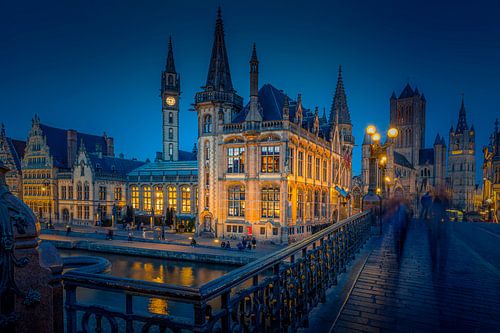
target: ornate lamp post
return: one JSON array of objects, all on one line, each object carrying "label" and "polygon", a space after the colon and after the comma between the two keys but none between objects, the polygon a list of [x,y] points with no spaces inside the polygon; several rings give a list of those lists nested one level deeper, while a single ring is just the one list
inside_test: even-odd
[{"label": "ornate lamp post", "polygon": [[[390,128],[387,132],[388,139],[385,144],[380,144],[381,136],[377,131],[376,126],[371,125],[366,128],[366,133],[371,136],[369,163],[369,180],[368,193],[363,198],[363,210],[371,209],[377,211],[379,211],[381,207],[381,199],[380,195],[386,195],[386,187],[384,182],[390,183],[390,177],[385,175],[385,172],[387,164],[387,149],[393,144],[393,140],[398,136],[398,130],[395,128]],[[381,172],[382,187],[377,187],[378,179],[377,165]]]}]

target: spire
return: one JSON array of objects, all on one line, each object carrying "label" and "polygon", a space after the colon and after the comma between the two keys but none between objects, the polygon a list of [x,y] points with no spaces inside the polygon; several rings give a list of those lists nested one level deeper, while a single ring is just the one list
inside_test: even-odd
[{"label": "spire", "polygon": [[208,73],[205,90],[215,90],[219,91],[232,92],[234,91],[231,78],[228,58],[225,43],[223,23],[220,6],[217,12],[217,16],[214,35],[214,39]]},{"label": "spire", "polygon": [[1,126],[0,131],[0,137],[4,138],[5,136],[6,138],[6,133],[4,123],[2,122],[0,126]]},{"label": "spire", "polygon": [[285,120],[289,120],[289,99],[287,95],[285,95],[284,100],[282,112],[283,118]]},{"label": "spire", "polygon": [[250,66],[250,96],[258,96],[258,75],[259,73],[258,68],[259,62],[257,56],[256,49],[256,45],[254,42],[251,58],[249,62]]},{"label": "spire", "polygon": [[411,87],[409,83],[407,83],[407,84],[401,93],[399,97],[399,99],[413,97],[415,93]]},{"label": "spire", "polygon": [[461,133],[468,130],[468,128],[466,118],[466,112],[464,104],[464,99],[462,94],[461,108],[460,106],[460,108],[457,126],[456,129],[456,133]]},{"label": "spire", "polygon": [[165,71],[168,73],[176,73],[174,59],[173,53],[172,40],[171,36],[169,36],[168,50],[166,64]]},{"label": "spire", "polygon": [[338,72],[338,76],[336,89],[331,108],[330,117],[330,125],[334,124],[338,118],[338,124],[351,124],[350,113],[347,105],[347,101],[342,75],[342,68],[340,64]]},{"label": "spire", "polygon": [[250,66],[250,107],[245,119],[246,121],[257,122],[262,121],[262,116],[259,110],[258,93],[258,62],[255,43],[253,45],[253,49],[251,58],[249,62]]},{"label": "spire", "polygon": [[397,99],[394,89],[390,98],[392,100],[393,100]]},{"label": "spire", "polygon": [[441,144],[441,138],[439,134],[439,132],[436,136],[434,143],[434,145],[438,145]]},{"label": "spire", "polygon": [[314,125],[313,123],[314,128],[314,132],[317,136],[319,133],[319,113],[318,106],[315,107],[314,118]]},{"label": "spire", "polygon": [[327,109],[323,107],[323,113],[321,119],[323,123],[326,123],[327,121],[326,110]]}]

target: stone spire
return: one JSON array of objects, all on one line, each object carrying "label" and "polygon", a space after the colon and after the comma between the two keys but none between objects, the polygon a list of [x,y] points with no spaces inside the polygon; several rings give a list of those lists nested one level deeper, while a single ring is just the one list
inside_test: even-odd
[{"label": "stone spire", "polygon": [[176,73],[174,59],[173,53],[172,40],[171,36],[169,37],[168,50],[166,64],[165,71],[169,73]]},{"label": "stone spire", "polygon": [[441,143],[441,138],[439,134],[439,132],[436,136],[434,143],[434,145],[440,145]]},{"label": "stone spire", "polygon": [[262,121],[262,116],[259,110],[258,93],[258,65],[259,63],[257,58],[256,47],[255,42],[253,45],[253,49],[251,58],[249,62],[250,66],[250,107],[245,120],[251,122],[257,122]]},{"label": "stone spire", "polygon": [[462,95],[461,107],[459,113],[458,121],[455,133],[463,133],[463,132],[468,130],[468,128],[466,118],[466,112],[464,104],[464,99]]},{"label": "stone spire", "polygon": [[218,9],[212,50],[205,90],[212,90],[228,92],[232,92],[234,91],[231,78],[227,53],[225,43],[223,23],[220,6]]},{"label": "stone spire", "polygon": [[330,117],[330,125],[334,124],[338,117],[338,124],[351,124],[350,113],[347,105],[347,101],[342,75],[342,68],[343,67],[339,66],[337,84],[336,89],[331,108]]},{"label": "stone spire", "polygon": [[4,123],[1,123],[0,128],[0,137],[2,138],[6,137],[6,133]]}]

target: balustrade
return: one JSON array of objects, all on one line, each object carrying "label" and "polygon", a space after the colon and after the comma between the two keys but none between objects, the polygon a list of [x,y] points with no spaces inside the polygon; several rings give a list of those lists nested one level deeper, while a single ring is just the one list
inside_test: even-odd
[{"label": "balustrade", "polygon": [[[111,332],[148,332],[152,331],[229,332],[289,332],[308,325],[308,315],[312,308],[325,300],[327,290],[336,284],[339,273],[344,272],[348,263],[370,235],[370,216],[368,212],[363,212],[324,229],[303,240],[232,271],[197,288],[179,286],[110,276],[98,273],[107,266],[101,262],[99,268],[90,269],[80,268],[68,271],[63,276],[66,298],[65,305],[67,322],[66,329],[67,333],[86,332],[101,332],[104,326]],[[161,299],[190,306],[192,310],[190,318],[169,315],[154,315],[137,311],[133,306],[133,300],[138,297]],[[123,309],[113,309],[99,305],[90,305],[79,301],[77,290],[83,288],[116,293],[116,305],[122,304]]]}]

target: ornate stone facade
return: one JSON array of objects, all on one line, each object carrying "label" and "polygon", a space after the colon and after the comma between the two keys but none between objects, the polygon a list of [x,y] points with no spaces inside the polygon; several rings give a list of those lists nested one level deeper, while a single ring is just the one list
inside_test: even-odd
[{"label": "ornate stone facade", "polygon": [[496,119],[494,131],[490,137],[490,141],[488,145],[483,148],[483,154],[484,158],[483,163],[483,188],[481,204],[481,210],[484,214],[484,218],[488,221],[493,221],[498,223],[500,220],[500,140],[499,121]]},{"label": "ornate stone facade", "polygon": [[[419,199],[424,193],[432,191],[438,188],[446,187],[446,144],[443,137],[437,134],[432,148],[425,148],[426,100],[424,94],[407,84],[398,97],[394,91],[390,99],[390,126],[398,129],[399,134],[394,143],[387,151],[387,162],[384,174],[379,168],[377,176],[377,188],[385,187],[389,197],[397,197],[407,200],[416,210],[419,206]],[[370,136],[366,135],[362,147],[362,170],[361,174],[363,193],[367,193],[369,176],[369,161],[371,140]],[[383,178],[388,177],[388,181]]]},{"label": "ornate stone facade", "polygon": [[211,234],[220,237],[251,235],[259,239],[286,242],[300,239],[323,226],[350,213],[347,203],[334,188],[349,189],[351,178],[351,158],[354,141],[342,78],[340,69],[329,121],[324,112],[321,117],[317,108],[313,111],[303,106],[300,94],[295,101],[269,83],[258,89],[259,62],[254,44],[250,62],[250,102],[244,107],[242,98],[233,89],[224,37],[223,22],[219,11],[216,23],[213,47],[206,84],[195,98],[195,108],[198,114],[198,164],[199,186],[198,215],[199,219],[198,232]]},{"label": "ornate stone facade", "polygon": [[451,127],[449,135],[448,166],[448,175],[450,179],[452,198],[452,203],[455,208],[466,211],[470,211],[474,210],[475,176],[475,133],[473,124],[469,129],[466,118],[466,112],[463,99],[462,100],[457,125],[455,130]]},{"label": "ornate stone facade", "polygon": [[22,199],[22,175],[21,162],[23,158],[26,144],[25,141],[18,140],[7,137],[5,128],[3,124],[1,124],[0,133],[0,159],[9,170],[6,174],[6,182],[12,194]]}]

